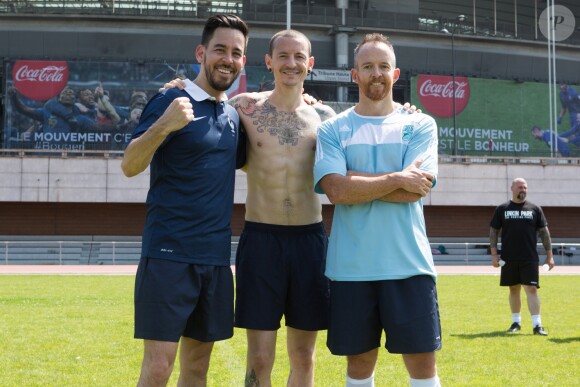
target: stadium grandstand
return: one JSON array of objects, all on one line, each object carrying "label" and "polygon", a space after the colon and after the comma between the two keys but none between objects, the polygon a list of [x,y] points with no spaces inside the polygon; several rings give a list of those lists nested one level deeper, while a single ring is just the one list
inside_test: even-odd
[{"label": "stadium grandstand", "polygon": [[[135,113],[164,83],[178,76],[194,78],[199,68],[193,54],[207,16],[217,13],[236,13],[248,22],[251,30],[245,70],[229,91],[230,96],[247,91],[259,91],[271,86],[272,78],[262,63],[272,34],[288,27],[304,32],[310,39],[316,67],[305,83],[305,91],[340,111],[356,103],[358,89],[350,77],[354,48],[363,35],[375,31],[388,36],[394,44],[401,76],[394,88],[395,101],[410,101],[435,118],[439,129],[439,174],[437,187],[423,200],[429,239],[449,251],[470,249],[472,256],[485,257],[490,218],[496,205],[510,198],[509,184],[514,177],[524,177],[529,185],[529,199],[543,207],[554,242],[559,243],[568,262],[580,264],[580,251],[567,249],[580,241],[580,142],[570,133],[576,121],[563,111],[559,93],[564,84],[580,93],[580,5],[579,1],[511,0],[244,0],[234,1],[152,0],[0,0],[0,263],[10,248],[27,249],[25,242],[51,242],[55,259],[62,263],[108,263],[113,250],[125,249],[129,261],[136,257],[145,214],[145,198],[149,182],[148,172],[128,180],[121,172],[120,161],[135,122]],[[56,113],[63,94],[83,110],[83,98],[93,98],[101,107],[93,123],[73,125]],[[242,230],[246,189],[244,173],[238,171],[232,227],[236,237]],[[323,217],[330,232],[333,207],[323,197]],[[93,254],[97,248],[108,251],[104,260]],[[65,252],[58,241],[71,241]]]}]

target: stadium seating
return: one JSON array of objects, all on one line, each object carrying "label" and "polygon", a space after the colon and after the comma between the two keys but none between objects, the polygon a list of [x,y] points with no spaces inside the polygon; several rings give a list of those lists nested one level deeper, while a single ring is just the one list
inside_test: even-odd
[{"label": "stadium seating", "polygon": [[141,237],[121,237],[83,236],[0,236],[0,264],[46,265],[78,264],[83,265],[95,264],[99,265],[108,264],[138,264],[141,248]]},{"label": "stadium seating", "polygon": [[[141,238],[130,236],[0,236],[0,264],[25,265],[132,265],[138,264],[141,252]],[[487,238],[432,238],[430,241],[435,265],[490,265],[489,244]],[[554,257],[557,265],[580,265],[580,239],[571,241],[554,241],[553,246],[555,250]],[[232,237],[230,261],[235,265],[235,258],[239,237]],[[545,257],[545,252],[540,243],[537,248],[542,262]]]}]

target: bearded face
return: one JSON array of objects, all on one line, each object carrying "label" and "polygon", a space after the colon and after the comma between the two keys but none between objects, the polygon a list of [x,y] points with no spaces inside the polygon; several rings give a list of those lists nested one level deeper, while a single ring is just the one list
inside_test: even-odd
[{"label": "bearded face", "polygon": [[228,90],[238,76],[240,71],[235,69],[232,65],[224,64],[213,66],[207,62],[208,61],[204,58],[203,66],[207,75],[207,79],[210,86],[214,89],[220,91],[224,91]]},{"label": "bearded face", "polygon": [[374,77],[365,82],[359,82],[359,86],[364,95],[368,98],[373,101],[379,101],[384,99],[387,97],[391,87],[388,87],[387,83],[383,77]]},{"label": "bearded face", "polygon": [[353,73],[353,80],[358,84],[360,93],[372,101],[380,101],[388,98],[392,90],[393,84],[397,81],[399,74],[399,70],[394,66],[395,61],[391,49],[385,44],[373,42],[361,46],[355,60],[355,69]]},{"label": "bearded face", "polygon": [[197,47],[196,53],[196,57],[201,64],[208,86],[217,91],[222,92],[228,90],[240,73],[245,63],[245,38],[241,32],[227,28],[217,28],[212,38],[206,46],[201,45]]}]

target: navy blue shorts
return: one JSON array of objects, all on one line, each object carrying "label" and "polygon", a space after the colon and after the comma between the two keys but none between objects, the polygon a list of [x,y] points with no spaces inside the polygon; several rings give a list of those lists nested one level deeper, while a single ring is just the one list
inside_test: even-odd
[{"label": "navy blue shorts", "polygon": [[236,327],[259,330],[277,330],[284,315],[286,325],[296,329],[312,331],[327,329],[328,321],[328,310],[329,288],[328,281],[324,275],[327,243],[328,239],[322,223],[303,226],[284,226],[250,222],[246,222],[240,239],[236,257],[236,296],[235,323]]},{"label": "navy blue shorts", "polygon": [[229,266],[198,265],[159,259],[141,258],[136,275],[135,290],[135,338],[161,341],[178,342],[182,336],[205,342],[211,342],[228,339],[233,336],[233,300],[234,296],[232,271]]},{"label": "navy blue shorts", "polygon": [[534,286],[540,289],[539,282],[539,263],[536,261],[512,261],[506,260],[505,264],[501,269],[500,282],[500,286],[512,286],[520,284],[525,285]]},{"label": "navy blue shorts", "polygon": [[422,275],[400,280],[366,281],[362,282],[348,281],[331,281],[330,319],[327,340],[327,346],[334,355],[355,355],[364,353],[379,347],[383,329],[386,335],[385,347],[390,353],[407,354],[430,352],[441,349],[441,330],[435,282],[431,276]]}]

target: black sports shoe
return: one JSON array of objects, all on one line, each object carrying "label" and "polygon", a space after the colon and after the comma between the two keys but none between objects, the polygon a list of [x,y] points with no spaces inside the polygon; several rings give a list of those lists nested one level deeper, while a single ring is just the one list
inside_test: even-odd
[{"label": "black sports shoe", "polygon": [[[516,332],[521,330],[521,325],[519,323],[515,322],[508,328],[507,332]],[[535,329],[534,327],[534,331],[535,333]]]},{"label": "black sports shoe", "polygon": [[533,334],[535,335],[539,335],[546,336],[548,335],[548,331],[547,333],[542,326],[537,326],[533,328]]}]

